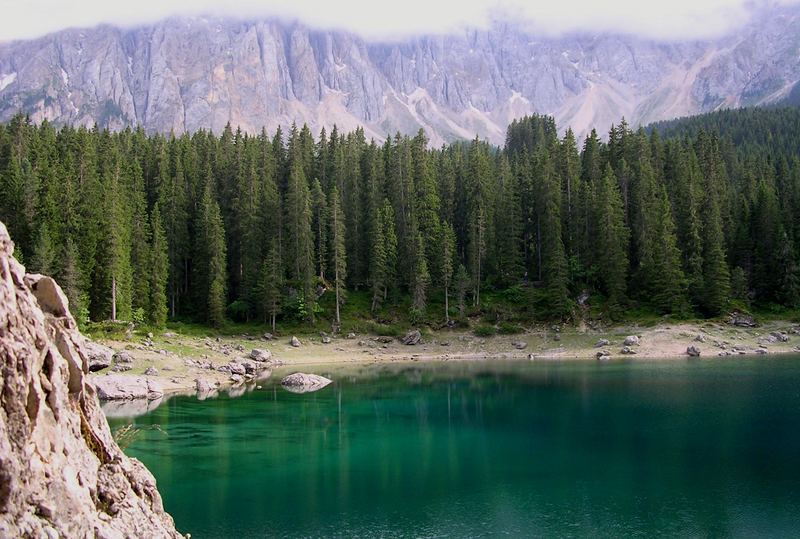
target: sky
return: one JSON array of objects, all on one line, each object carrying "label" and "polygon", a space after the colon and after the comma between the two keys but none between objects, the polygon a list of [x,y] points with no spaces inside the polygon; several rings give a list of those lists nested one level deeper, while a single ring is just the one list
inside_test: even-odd
[{"label": "sky", "polygon": [[618,32],[665,40],[703,39],[721,35],[746,23],[758,7],[775,4],[797,4],[799,0],[424,0],[219,0],[0,0],[0,41],[32,38],[70,27],[89,27],[104,23],[127,27],[149,24],[173,15],[197,16],[212,15],[241,18],[266,17],[274,16],[286,19],[297,19],[313,27],[342,29],[355,32],[368,39],[397,39],[417,34],[448,33],[467,26],[482,28],[498,18],[524,22],[533,30],[549,35],[579,31],[598,32]]}]

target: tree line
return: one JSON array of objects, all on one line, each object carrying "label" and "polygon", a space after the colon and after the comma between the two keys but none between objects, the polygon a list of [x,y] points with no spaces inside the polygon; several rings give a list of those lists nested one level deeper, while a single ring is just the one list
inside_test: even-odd
[{"label": "tree line", "polygon": [[[692,124],[684,131],[670,123],[666,140],[656,129],[634,131],[623,121],[611,129],[605,142],[593,131],[580,145],[570,130],[560,137],[553,118],[533,115],[511,123],[503,149],[477,139],[432,149],[422,130],[415,137],[396,135],[381,143],[366,140],[363,130],[322,132],[315,139],[308,127],[251,135],[228,127],[218,136],[205,130],[178,136],[146,133],[141,129],[116,132],[33,123],[22,115],[0,126],[0,217],[7,225],[27,270],[55,275],[66,292],[73,312],[82,320],[122,319],[162,326],[168,318],[198,320],[218,327],[227,320],[276,322],[324,318],[338,324],[349,293],[369,294],[372,316],[381,320],[390,306],[403,305],[410,320],[448,322],[480,308],[485,294],[508,290],[526,297],[526,313],[543,321],[575,318],[587,296],[610,319],[622,318],[629,307],[644,307],[664,314],[716,316],[724,312],[731,302],[796,307],[800,301],[800,172],[794,127],[777,133],[771,126],[795,126],[791,121],[758,123],[771,133],[736,146],[717,124],[707,131]],[[728,124],[739,128],[743,117],[730,112]],[[444,309],[430,310],[433,296],[444,300]],[[333,308],[322,309],[321,297],[333,295]]]}]

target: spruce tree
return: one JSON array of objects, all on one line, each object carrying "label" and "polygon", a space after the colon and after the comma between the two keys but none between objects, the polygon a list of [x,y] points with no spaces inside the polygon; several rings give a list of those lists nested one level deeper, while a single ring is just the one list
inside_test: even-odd
[{"label": "spruce tree", "polygon": [[595,244],[598,275],[607,298],[607,306],[612,318],[617,318],[622,314],[621,309],[626,300],[626,293],[628,266],[628,254],[629,232],[624,222],[624,212],[621,195],[619,191],[618,184],[611,166],[607,165],[602,179],[599,183],[597,197],[597,218],[594,228],[596,232]]},{"label": "spruce tree", "polygon": [[330,228],[331,248],[333,260],[335,295],[336,306],[335,313],[336,324],[337,328],[341,326],[340,307],[344,300],[344,285],[346,277],[347,265],[345,247],[345,217],[342,210],[342,203],[338,188],[334,185],[333,189],[330,196]]},{"label": "spruce tree", "polygon": [[169,267],[168,245],[163,225],[159,204],[155,204],[150,220],[151,236],[150,254],[149,299],[148,304],[149,308],[148,317],[151,324],[156,327],[163,327],[166,323],[168,311],[167,300],[167,290]]}]

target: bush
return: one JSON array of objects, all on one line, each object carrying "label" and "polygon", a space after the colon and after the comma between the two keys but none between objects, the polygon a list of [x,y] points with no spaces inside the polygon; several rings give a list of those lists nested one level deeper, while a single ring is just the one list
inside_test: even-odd
[{"label": "bush", "polygon": [[490,325],[480,325],[475,327],[473,331],[474,335],[480,337],[490,337],[495,335],[497,331],[495,327]]},{"label": "bush", "polygon": [[247,302],[240,300],[236,300],[230,304],[227,308],[228,317],[232,320],[236,322],[246,322],[249,318],[250,306]]},{"label": "bush", "polygon": [[498,329],[498,333],[504,335],[512,335],[519,334],[524,332],[524,328],[516,324],[511,323],[507,322],[501,322]]}]

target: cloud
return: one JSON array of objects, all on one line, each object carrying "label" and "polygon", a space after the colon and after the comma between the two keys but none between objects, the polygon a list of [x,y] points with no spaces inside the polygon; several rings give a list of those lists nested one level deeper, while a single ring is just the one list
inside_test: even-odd
[{"label": "cloud", "polygon": [[729,31],[745,23],[758,10],[768,5],[795,4],[800,0],[671,0],[665,3],[646,0],[375,0],[336,0],[323,3],[319,0],[293,0],[287,3],[270,0],[115,0],[0,0],[0,40],[24,39],[71,27],[90,27],[103,22],[128,27],[151,23],[174,15],[211,15],[248,18],[273,16],[298,19],[311,26],[349,30],[371,39],[389,39],[424,33],[447,33],[466,26],[482,28],[499,18],[525,22],[541,33],[552,34],[581,31],[597,32],[609,31],[670,40],[714,37]]}]

